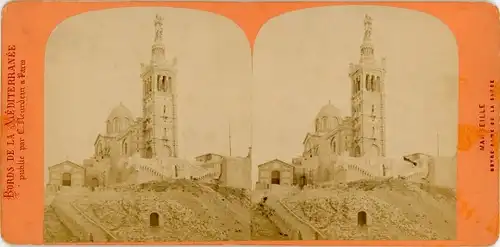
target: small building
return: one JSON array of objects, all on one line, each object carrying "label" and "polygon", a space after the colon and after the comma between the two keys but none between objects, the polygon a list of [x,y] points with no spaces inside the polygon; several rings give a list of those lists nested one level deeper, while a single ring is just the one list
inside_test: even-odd
[{"label": "small building", "polygon": [[52,187],[58,187],[62,186],[73,187],[82,187],[85,183],[85,168],[82,166],[70,161],[66,160],[66,161],[60,163],[49,167],[49,180],[48,185]]},{"label": "small building", "polygon": [[294,180],[294,166],[278,159],[275,159],[259,165],[258,168],[259,174],[258,176],[257,189],[266,189],[273,185],[292,185]]}]

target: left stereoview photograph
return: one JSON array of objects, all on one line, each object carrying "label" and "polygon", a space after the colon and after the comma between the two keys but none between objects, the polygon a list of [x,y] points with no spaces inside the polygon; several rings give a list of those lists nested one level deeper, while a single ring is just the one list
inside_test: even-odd
[{"label": "left stereoview photograph", "polygon": [[68,18],[56,27],[48,40],[45,55],[44,149],[45,185],[44,242],[49,243],[92,242],[141,242],[252,240],[252,227],[265,228],[265,223],[254,227],[250,222],[251,205],[248,192],[251,187],[251,55],[250,46],[242,30],[231,20],[212,13],[187,9],[163,8],[124,8],[89,12]]}]

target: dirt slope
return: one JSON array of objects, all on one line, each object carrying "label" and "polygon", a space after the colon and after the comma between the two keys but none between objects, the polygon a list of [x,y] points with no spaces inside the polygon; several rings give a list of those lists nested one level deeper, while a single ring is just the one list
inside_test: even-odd
[{"label": "dirt slope", "polygon": [[[249,240],[254,239],[265,240],[282,239],[278,229],[264,216],[252,212],[248,193],[244,190],[198,183],[188,180],[173,180],[169,181],[149,183],[140,185],[116,188],[116,192],[93,192],[77,197],[73,204],[100,223],[121,241],[192,241]],[[149,227],[149,215],[152,211],[160,213],[160,227]],[[46,223],[46,227],[54,223],[56,219],[48,217]],[[50,236],[48,231],[46,236]]]},{"label": "dirt slope", "polygon": [[[298,215],[308,220],[326,235],[333,239],[352,240],[374,239],[379,240],[426,240],[437,239],[441,240],[454,239],[456,234],[455,206],[456,202],[455,193],[449,189],[444,189],[397,179],[390,179],[386,180],[357,181],[325,188],[308,189],[283,201]],[[363,227],[358,226],[358,214],[361,210],[367,213],[367,225]]]}]

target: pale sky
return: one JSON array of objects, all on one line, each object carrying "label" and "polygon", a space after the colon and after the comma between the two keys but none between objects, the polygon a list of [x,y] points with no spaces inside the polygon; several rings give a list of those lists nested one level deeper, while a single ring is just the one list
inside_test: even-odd
[{"label": "pale sky", "polygon": [[202,154],[210,152],[229,154],[229,123],[231,123],[232,141],[232,155],[246,156],[251,142],[251,107],[250,103],[251,75],[251,53],[249,44],[244,34],[237,25],[225,18],[211,13],[194,10],[166,8],[123,8],[85,13],[65,20],[53,32],[47,44],[46,56],[45,95],[45,166],[50,166],[68,159],[80,164],[86,158],[93,154],[93,145],[98,133],[105,131],[105,121],[113,108],[122,102],[136,116],[142,116],[141,105],[142,89],[140,75],[140,63],[149,63],[154,35],[154,19],[156,14],[160,14],[164,19],[164,42],[168,58],[177,57],[178,82],[179,151],[181,157],[190,159]]},{"label": "pale sky", "polygon": [[440,155],[452,155],[456,152],[458,108],[458,57],[455,39],[447,27],[436,18],[420,12],[387,7],[339,6],[310,9],[292,12],[274,18],[264,25],[257,37],[252,61],[249,43],[241,30],[230,20],[215,14],[193,10],[169,8],[128,8],[91,12],[67,19],[56,28],[47,43],[45,93],[45,167],[67,159],[80,163],[93,153],[93,144],[98,133],[105,131],[104,122],[111,110],[121,102],[137,116],[141,116],[141,96],[140,63],[149,62],[154,33],[153,19],[157,13],[164,17],[164,40],[168,57],[177,57],[178,65],[179,148],[181,157],[190,158],[208,152],[229,154],[228,127],[230,121],[231,125],[233,155],[246,156],[249,145],[253,145],[253,162],[255,166],[277,157],[288,162],[303,151],[302,142],[307,132],[313,130],[313,120],[319,109],[330,101],[342,110],[345,115],[350,115],[350,81],[348,77],[349,63],[359,61],[359,47],[362,40],[364,15],[369,14],[373,19],[373,39],[376,57],[387,57],[386,92],[386,126],[387,156],[397,156],[414,152],[437,154],[438,132]]}]

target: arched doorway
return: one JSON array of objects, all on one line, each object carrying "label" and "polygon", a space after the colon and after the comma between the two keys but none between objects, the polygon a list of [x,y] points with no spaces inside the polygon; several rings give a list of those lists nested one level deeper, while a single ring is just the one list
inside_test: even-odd
[{"label": "arched doorway", "polygon": [[97,178],[93,177],[90,182],[90,186],[92,191],[96,190],[94,189],[97,188],[99,185],[99,180]]},{"label": "arched doorway", "polygon": [[71,186],[71,173],[65,172],[67,173],[63,173],[62,178],[62,186]]},{"label": "arched doorway", "polygon": [[355,149],[355,157],[360,157],[361,155],[361,150],[360,146],[356,146]]},{"label": "arched doorway", "polygon": [[150,214],[150,226],[153,227],[158,227],[159,225],[159,214],[155,212]]},{"label": "arched doorway", "polygon": [[152,158],[153,154],[152,148],[151,147],[147,147],[145,155],[145,158]]},{"label": "arched doorway", "polygon": [[271,184],[278,184],[279,186],[280,182],[280,171],[276,170],[274,171],[272,171],[271,176]]},{"label": "arched doorway", "polygon": [[307,179],[305,175],[302,175],[299,179],[299,185],[301,189],[305,186],[307,185]]},{"label": "arched doorway", "polygon": [[358,217],[357,215],[358,222],[358,226],[366,226],[367,222],[367,215],[365,211],[362,211],[358,212]]}]

